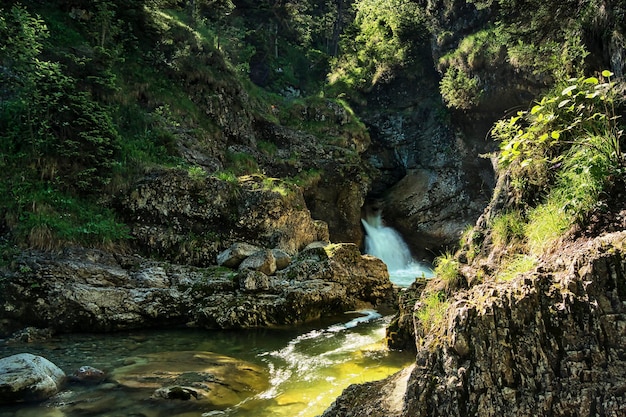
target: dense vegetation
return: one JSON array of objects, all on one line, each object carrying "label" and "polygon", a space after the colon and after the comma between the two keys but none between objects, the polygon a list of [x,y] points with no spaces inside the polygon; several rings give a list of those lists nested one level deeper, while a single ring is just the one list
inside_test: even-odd
[{"label": "dense vegetation", "polygon": [[[190,136],[199,140],[217,161],[212,174],[227,178],[260,170],[255,156],[227,150],[227,145],[242,139],[208,114],[205,96],[213,89],[232,95],[234,104],[251,120],[289,124],[333,144],[342,143],[341,135],[322,123],[304,122],[296,117],[304,106],[323,107],[329,99],[350,113],[349,135],[362,134],[363,126],[348,108],[375,85],[392,79],[398,72],[415,70],[418,50],[435,42],[444,52],[435,64],[442,75],[441,95],[450,107],[469,110],[480,104],[489,86],[490,63],[501,63],[557,89],[538,102],[539,108],[499,123],[494,131],[503,144],[503,163],[510,165],[521,199],[536,199],[547,182],[560,184],[576,196],[553,190],[547,199],[557,205],[568,199],[577,202],[565,210],[571,218],[581,218],[606,186],[607,179],[621,174],[621,137],[612,112],[614,79],[577,78],[568,85],[565,80],[606,61],[595,49],[614,33],[622,33],[624,5],[591,0],[560,3],[508,0],[470,2],[482,24],[470,33],[453,33],[442,23],[450,20],[457,5],[453,0],[426,2],[399,0],[261,0],[55,0],[26,2],[7,1],[0,8],[0,193],[5,196],[0,204],[0,244],[5,252],[15,244],[48,249],[72,243],[87,245],[123,245],[130,233],[118,219],[108,202],[148,167],[163,165],[188,169],[191,175],[206,175],[180,157],[176,144]],[[532,219],[539,215],[541,204],[533,203],[533,210],[509,213],[510,219]],[[258,142],[258,151],[271,156],[273,144]],[[583,172],[596,183],[577,186]],[[563,104],[560,94],[567,89],[569,102]],[[564,167],[557,171],[545,168],[556,163]],[[586,132],[587,141],[574,132]]]}]

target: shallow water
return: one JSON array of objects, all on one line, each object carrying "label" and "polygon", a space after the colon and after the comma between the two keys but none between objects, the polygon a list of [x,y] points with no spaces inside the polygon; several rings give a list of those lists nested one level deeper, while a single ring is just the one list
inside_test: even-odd
[{"label": "shallow water", "polygon": [[0,417],[74,417],[80,416],[209,417],[308,417],[320,415],[349,384],[381,379],[407,366],[415,358],[409,353],[387,351],[384,344],[385,327],[391,317],[381,317],[376,311],[363,311],[294,328],[223,331],[188,329],[115,333],[104,335],[67,335],[56,337],[41,343],[19,344],[0,343],[0,357],[16,353],[27,352],[43,356],[55,363],[69,375],[81,366],[88,365],[110,372],[127,364],[130,357],[162,352],[185,351],[214,352],[258,365],[265,369],[270,381],[269,388],[253,394],[236,405],[223,409],[201,405],[193,401],[150,399],[150,392],[125,388],[111,381],[95,386],[72,385],[52,399],[42,404],[0,407]]}]

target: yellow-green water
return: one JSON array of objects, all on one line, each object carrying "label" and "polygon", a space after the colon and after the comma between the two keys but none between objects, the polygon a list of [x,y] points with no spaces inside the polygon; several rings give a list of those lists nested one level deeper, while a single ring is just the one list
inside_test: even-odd
[{"label": "yellow-green water", "polygon": [[159,353],[185,351],[212,352],[262,367],[269,383],[236,404],[225,407],[201,405],[198,401],[156,400],[150,398],[153,390],[129,389],[112,380],[96,386],[70,385],[52,400],[36,405],[0,406],[0,417],[72,417],[76,416],[129,417],[310,417],[320,415],[348,385],[381,379],[407,366],[414,358],[408,353],[387,351],[384,344],[385,327],[389,318],[380,317],[376,312],[368,311],[296,328],[229,331],[217,331],[184,329],[165,331],[122,333],[107,335],[70,335],[54,338],[43,343],[15,344],[0,343],[0,357],[22,352],[27,352],[44,356],[70,374],[81,366],[88,365],[113,373],[127,364],[130,358],[142,355],[159,357]]}]

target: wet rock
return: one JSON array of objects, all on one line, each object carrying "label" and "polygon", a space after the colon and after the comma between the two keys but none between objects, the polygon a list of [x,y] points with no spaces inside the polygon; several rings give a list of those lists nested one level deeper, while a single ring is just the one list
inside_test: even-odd
[{"label": "wet rock", "polygon": [[[0,323],[0,334],[7,334],[27,326],[48,327],[56,332],[107,331],[187,325],[208,328],[241,328],[300,323],[326,315],[340,314],[345,311],[393,303],[393,290],[386,267],[379,259],[362,255],[355,244],[327,245],[323,247],[308,249],[295,256],[287,266],[270,276],[260,271],[245,268],[240,272],[217,266],[203,268],[150,261],[138,256],[113,255],[97,250],[71,249],[55,254],[32,251],[20,258],[0,294],[0,309],[3,319]],[[156,287],[148,286],[151,281]]]},{"label": "wet rock", "polygon": [[23,402],[40,401],[50,398],[60,390],[65,380],[65,373],[54,364],[41,356],[37,356],[27,353],[23,353],[0,359],[0,404],[11,404]]},{"label": "wet rock", "polygon": [[23,342],[30,343],[38,341],[43,341],[49,339],[53,333],[51,329],[41,329],[34,327],[28,327],[26,328],[14,333],[9,337],[8,342]]},{"label": "wet rock", "polygon": [[165,387],[157,389],[152,396],[153,399],[183,400],[184,401],[191,400],[192,398],[199,399],[201,394],[195,389],[190,387],[174,386],[169,387]]},{"label": "wet rock", "polygon": [[134,357],[126,359],[127,365],[114,370],[111,375],[112,379],[124,387],[146,391],[153,399],[184,400],[193,400],[217,408],[225,408],[239,403],[247,398],[268,388],[269,381],[267,372],[260,366],[233,358],[209,352],[183,351],[181,352],[165,352]]},{"label": "wet rock", "polygon": [[83,384],[88,385],[94,385],[99,384],[105,381],[106,377],[106,373],[99,369],[89,366],[82,366],[67,377],[71,382]]}]

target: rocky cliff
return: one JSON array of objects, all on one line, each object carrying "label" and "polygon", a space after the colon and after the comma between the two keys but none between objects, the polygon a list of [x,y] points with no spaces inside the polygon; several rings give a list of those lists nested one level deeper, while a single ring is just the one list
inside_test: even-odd
[{"label": "rocky cliff", "polygon": [[428,334],[423,333],[416,322],[417,357],[414,367],[384,381],[349,387],[323,416],[499,416],[509,414],[519,416],[620,416],[626,413],[625,369],[626,335],[626,232],[621,231],[564,242],[559,250],[544,257],[538,267],[507,282],[481,284],[457,293],[450,301],[450,306],[439,328]]}]

